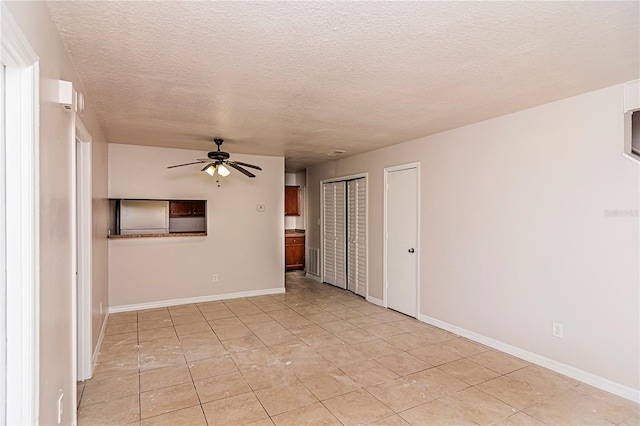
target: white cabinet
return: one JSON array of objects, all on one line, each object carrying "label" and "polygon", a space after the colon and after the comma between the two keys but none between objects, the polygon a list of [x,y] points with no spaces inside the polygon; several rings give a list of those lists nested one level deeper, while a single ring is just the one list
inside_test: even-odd
[{"label": "white cabinet", "polygon": [[122,235],[143,234],[160,234],[169,233],[169,201],[143,200],[122,200],[120,203],[120,232]]}]

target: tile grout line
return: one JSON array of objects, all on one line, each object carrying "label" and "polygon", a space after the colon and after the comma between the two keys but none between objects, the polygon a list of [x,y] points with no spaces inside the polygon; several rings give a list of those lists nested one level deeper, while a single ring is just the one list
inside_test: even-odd
[{"label": "tile grout line", "polygon": [[[181,340],[172,317],[172,323],[174,323],[174,331],[178,340],[183,358],[187,369],[191,378],[191,383],[199,403],[198,406],[199,406],[206,424],[208,425],[208,420],[204,411],[203,404],[195,384],[195,381],[191,372],[191,368],[189,366],[189,362],[186,357],[182,344]],[[197,304],[194,305],[202,317],[202,312]],[[173,412],[192,407],[184,407],[179,409],[172,411]],[[205,321],[212,332],[215,334],[209,323]],[[170,316],[171,314],[169,310]]]},{"label": "tile grout line", "polygon": [[[272,417],[267,410],[263,403],[258,396],[257,393],[260,389],[254,389],[247,383],[249,387],[250,391],[258,402],[266,414],[271,423],[275,424]],[[231,357],[238,370],[246,383],[246,379],[242,371],[243,371],[233,357]],[[269,348],[267,344],[258,336],[251,330],[250,330],[254,336],[264,344],[267,349]],[[260,311],[266,314],[270,317],[269,315],[256,305],[254,304]],[[243,324],[248,328],[247,324]],[[242,320],[236,316],[239,320],[242,321]],[[252,350],[251,348],[246,351]]]},{"label": "tile grout line", "polygon": [[[168,311],[171,319],[173,329],[181,349],[182,355],[185,362],[185,365],[189,372],[194,389],[198,398],[199,404],[188,407],[184,407],[145,418],[144,420],[150,419],[161,416],[176,412],[185,409],[195,407],[199,405],[203,413],[206,422],[207,422],[206,417],[203,410],[199,395],[195,387],[195,383],[192,376],[189,368],[188,363],[184,354],[177,331],[175,329],[175,325],[171,316],[170,310]],[[147,391],[147,392],[160,390],[169,387],[176,386],[174,385],[169,385],[154,389]],[[147,370],[149,371],[176,366],[178,366],[181,364],[175,364],[177,365],[172,365],[161,367],[155,369]],[[142,392],[141,385],[140,388],[139,394],[141,397]],[[141,370],[139,376],[143,373]],[[141,417],[140,421],[141,423],[143,419]],[[140,411],[141,409],[141,403],[140,405]],[[154,340],[150,340],[150,342]]]},{"label": "tile grout line", "polygon": [[[514,369],[505,373],[500,372],[481,364],[472,358],[482,353],[489,352],[494,352],[501,354],[502,352],[481,346],[487,350],[462,356],[463,355],[450,349],[456,346],[446,347],[439,346],[444,342],[451,340],[459,340],[466,343],[469,340],[457,335],[453,334],[450,337],[441,341],[435,341],[425,345],[421,345],[415,348],[405,349],[398,347],[398,354],[407,354],[417,358],[426,363],[431,364],[427,361],[409,352],[415,349],[433,347],[454,354],[460,358],[452,361],[439,363],[428,367],[399,376],[399,378],[405,379],[409,376],[420,372],[435,369],[440,372],[456,379],[467,385],[467,386],[454,392],[449,392],[439,396],[430,401],[438,401],[456,411],[462,415],[461,411],[443,401],[444,399],[455,395],[459,392],[470,389],[479,390],[482,394],[501,402],[515,411],[502,419],[505,419],[523,412],[524,416],[529,414],[524,411],[527,407],[531,407],[535,405],[553,398],[571,389],[579,388],[580,382],[575,381],[566,389],[554,391],[552,387],[552,393],[548,393],[548,396],[539,401],[534,402],[521,410],[514,407],[499,397],[491,394],[478,387],[486,383],[504,377],[516,372],[532,367],[532,364],[528,363],[525,365]],[[332,311],[327,311],[324,306],[328,306],[324,303],[317,305],[311,300],[309,300],[294,291],[292,295],[288,300],[272,298],[275,302],[281,303],[284,307],[282,310],[288,309],[311,323],[298,328],[310,327],[315,326],[332,336],[340,340],[344,344],[354,348],[360,350],[357,345],[368,342],[368,341],[361,342],[342,339],[335,334],[342,331],[332,331],[323,327],[324,324],[335,320],[318,323],[307,317],[326,312],[326,313],[332,313]],[[470,361],[473,365],[484,368],[498,375],[487,379],[483,379],[480,383],[471,384],[462,379],[458,379],[458,377],[442,369],[443,366],[463,360]],[[239,301],[248,302],[260,311],[255,313],[263,313],[268,317],[276,323],[294,336],[304,345],[310,348],[324,360],[331,362],[331,359],[319,352],[317,346],[310,345],[300,338],[298,334],[293,334],[291,330],[296,328],[294,323],[294,327],[286,327],[275,318],[265,311],[257,304],[250,300],[250,298],[243,298]],[[140,336],[138,311],[136,311],[136,337],[138,344],[138,383],[139,387],[138,404],[138,413],[139,421],[142,422],[141,403],[141,395],[142,391],[141,384],[141,365]],[[344,304],[342,300],[334,300],[333,303],[338,304],[344,308],[353,310],[359,313],[356,317],[344,318],[339,317],[335,321],[348,322],[350,319],[371,317],[385,312],[372,312],[366,313],[357,310],[357,307],[352,308]],[[182,347],[182,342],[173,323],[174,332],[178,340],[186,366],[189,371],[192,385],[196,391],[200,407],[206,423],[209,424],[204,411],[200,397],[195,386],[195,380],[189,368],[185,353]],[[238,315],[229,307],[231,306],[223,302],[224,306],[233,314],[233,318],[238,319],[244,326],[250,330],[252,335],[256,337],[264,346],[268,350],[272,353],[271,347],[256,334],[249,326],[255,323],[247,324],[240,317],[246,315],[252,315],[251,313]],[[226,348],[223,343],[219,338],[212,325],[206,318],[203,313],[198,304],[192,304],[197,308],[199,313],[207,323],[208,327],[219,342],[225,349],[227,355],[231,358],[239,372],[242,374],[242,370],[240,370],[240,366],[236,360]],[[377,339],[390,345],[395,346],[387,339],[400,334],[407,334],[415,338],[420,338],[413,333],[417,334],[418,330],[407,330],[409,326],[404,329],[397,327],[399,334],[387,335],[382,336],[374,335],[375,339],[370,341],[378,340]],[[359,326],[349,322],[355,329],[367,332],[363,327],[373,327],[377,325],[385,324],[393,327],[393,323],[404,320],[404,319],[393,320],[387,319],[374,325],[366,326],[366,322],[361,322]],[[396,415],[400,416],[400,412],[396,412],[370,392],[366,387],[359,385],[359,388],[340,395],[336,395],[337,398],[353,392],[357,392],[362,389],[375,400],[379,402],[384,406],[391,410]],[[331,415],[334,419],[336,417],[319,398],[317,398],[309,388],[307,384],[301,380],[298,374],[294,373],[292,377],[301,382],[304,387],[314,396]],[[269,415],[261,401],[257,396],[257,391],[263,388],[254,390],[249,386],[250,391],[259,402],[263,409],[267,414],[268,418],[273,422],[273,417]],[[365,353],[367,360],[376,361],[384,356],[380,356],[376,354],[372,356]],[[337,363],[335,367],[343,374],[350,377]],[[248,348],[234,352],[237,353],[248,352],[256,349]],[[316,291],[315,295],[319,297],[324,297],[328,292],[321,293]],[[78,406],[79,407],[81,401],[86,387],[84,387],[81,393]],[[413,409],[424,404],[419,404],[402,411],[403,412]],[[306,315],[301,313],[305,311],[305,306],[309,306]],[[317,308],[322,312],[311,313]],[[376,386],[380,383],[376,383],[368,387]],[[537,419],[539,418],[530,414],[532,418]],[[244,308],[235,309],[239,312]],[[292,411],[288,410],[277,415]],[[269,311],[272,312],[277,312],[281,310]],[[465,377],[473,377],[467,374]],[[632,415],[627,418],[634,418]],[[457,349],[464,349],[464,344],[463,347]],[[623,422],[628,420],[626,417]],[[484,377],[481,375],[476,377]],[[172,412],[180,410],[180,409],[172,411]],[[298,303],[302,306],[297,306]],[[261,324],[259,322],[254,324]],[[111,378],[107,377],[105,380]]]},{"label": "tile grout line", "polygon": [[[184,354],[184,349],[183,354],[185,358],[186,365],[190,375],[194,389],[198,398],[200,410],[201,410],[206,425],[209,425],[209,421],[207,418],[200,395],[195,384],[195,380],[191,371],[189,364],[189,362]],[[215,332],[209,323],[204,316],[202,311],[196,303],[196,307],[205,320],[207,324],[215,336]],[[180,339],[176,331],[177,336],[179,341]],[[182,348],[182,343],[181,346]]]}]

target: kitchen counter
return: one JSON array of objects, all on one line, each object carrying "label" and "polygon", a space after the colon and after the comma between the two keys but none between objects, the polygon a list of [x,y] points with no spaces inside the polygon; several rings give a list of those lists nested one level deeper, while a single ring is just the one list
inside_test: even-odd
[{"label": "kitchen counter", "polygon": [[207,236],[207,232],[187,232],[183,233],[173,233],[151,234],[138,234],[116,235],[109,235],[108,239],[118,239],[141,238],[147,238],[170,237],[196,237]]},{"label": "kitchen counter", "polygon": [[285,237],[304,237],[305,235],[305,230],[295,229],[285,229]]}]

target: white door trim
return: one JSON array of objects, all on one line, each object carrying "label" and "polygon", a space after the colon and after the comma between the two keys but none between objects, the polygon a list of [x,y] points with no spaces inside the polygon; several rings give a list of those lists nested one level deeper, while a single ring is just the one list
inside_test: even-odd
[{"label": "white door trim", "polygon": [[421,195],[420,185],[421,177],[419,161],[405,164],[388,167],[384,168],[384,182],[383,235],[383,306],[388,307],[387,291],[388,289],[388,249],[387,245],[388,237],[388,215],[387,211],[388,185],[388,174],[391,172],[415,168],[416,170],[416,195],[417,217],[416,229],[417,233],[416,244],[416,249],[418,256],[416,263],[416,319],[420,314],[420,273],[421,255],[420,238],[421,234],[420,229],[421,217],[420,213],[421,207],[420,193]]},{"label": "white door trim", "polygon": [[20,28],[9,12],[4,2],[0,2],[0,26],[1,62],[6,68],[7,90],[4,95],[10,105],[5,112],[7,126],[3,129],[2,148],[6,154],[3,159],[5,193],[2,202],[2,218],[6,227],[6,234],[3,246],[3,261],[7,267],[4,279],[6,290],[3,308],[6,312],[6,323],[2,330],[2,342],[7,341],[6,354],[6,363],[3,367],[2,387],[11,391],[5,393],[2,403],[6,403],[1,421],[7,424],[39,424],[39,213],[39,76],[38,57],[30,46]]},{"label": "white door trim", "polygon": [[321,180],[321,184],[326,183],[331,183],[335,182],[353,180],[361,178],[368,178],[368,172],[364,172],[366,173],[361,173],[343,176],[325,179]]},{"label": "white door trim", "polygon": [[76,157],[77,177],[77,219],[78,231],[77,252],[78,256],[77,309],[78,318],[77,329],[77,349],[78,363],[77,368],[78,380],[86,380],[92,377],[93,370],[92,313],[92,169],[91,153],[92,145],[92,137],[76,112],[74,131],[74,143],[77,149]]},{"label": "white door trim", "polygon": [[320,180],[319,186],[320,192],[320,203],[319,207],[320,211],[320,226],[319,239],[320,244],[319,263],[318,265],[320,282],[324,284],[324,227],[325,223],[324,212],[324,180]]}]

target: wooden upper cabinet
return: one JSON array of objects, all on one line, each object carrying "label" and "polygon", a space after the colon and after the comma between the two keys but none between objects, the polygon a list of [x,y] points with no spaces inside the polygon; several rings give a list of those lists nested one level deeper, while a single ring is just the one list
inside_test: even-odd
[{"label": "wooden upper cabinet", "polygon": [[193,201],[193,208],[192,213],[193,211],[193,216],[200,217],[204,217],[206,212],[206,201],[202,200],[195,200],[197,201]]},{"label": "wooden upper cabinet", "polygon": [[285,216],[300,216],[299,186],[285,186]]},{"label": "wooden upper cabinet", "polygon": [[191,206],[189,201],[170,201],[169,207],[170,213],[170,217],[177,217],[190,216],[191,212]]},{"label": "wooden upper cabinet", "polygon": [[175,201],[170,201],[170,217],[204,217],[206,209],[206,200],[177,200]]}]

